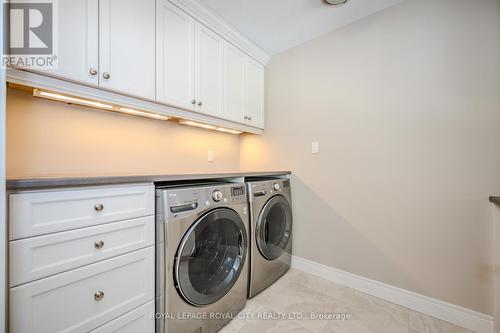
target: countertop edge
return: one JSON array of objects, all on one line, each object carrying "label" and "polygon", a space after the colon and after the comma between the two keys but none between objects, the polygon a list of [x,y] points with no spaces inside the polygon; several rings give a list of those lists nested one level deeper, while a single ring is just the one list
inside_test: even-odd
[{"label": "countertop edge", "polygon": [[220,172],[208,173],[176,174],[154,175],[109,176],[93,177],[75,177],[53,178],[12,179],[7,179],[6,184],[6,189],[10,191],[37,189],[42,189],[58,187],[62,187],[104,185],[109,185],[123,183],[129,183],[150,182],[154,183],[165,182],[200,180],[222,179],[244,177],[254,177],[277,176],[290,175],[291,171],[240,171],[236,172]]},{"label": "countertop edge", "polygon": [[489,199],[490,202],[496,204],[500,205],[500,196],[490,196]]}]

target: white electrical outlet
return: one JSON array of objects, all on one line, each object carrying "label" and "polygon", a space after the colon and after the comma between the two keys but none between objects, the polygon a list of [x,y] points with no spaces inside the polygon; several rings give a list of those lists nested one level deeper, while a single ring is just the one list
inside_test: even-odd
[{"label": "white electrical outlet", "polygon": [[214,151],[209,150],[208,153],[208,162],[214,162]]},{"label": "white electrical outlet", "polygon": [[320,150],[319,142],[312,142],[311,146],[311,150],[312,154],[319,154]]}]

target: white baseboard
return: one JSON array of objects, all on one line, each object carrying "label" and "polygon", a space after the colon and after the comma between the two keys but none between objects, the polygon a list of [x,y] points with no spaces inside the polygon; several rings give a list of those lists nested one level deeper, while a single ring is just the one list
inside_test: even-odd
[{"label": "white baseboard", "polygon": [[382,299],[418,312],[437,318],[478,333],[494,333],[494,324],[493,317],[465,308],[390,285],[340,270],[299,257],[292,256],[292,267],[320,277]]}]

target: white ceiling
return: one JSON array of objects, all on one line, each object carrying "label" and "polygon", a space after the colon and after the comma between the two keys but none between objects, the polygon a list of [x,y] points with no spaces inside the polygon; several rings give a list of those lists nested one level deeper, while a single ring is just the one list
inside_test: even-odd
[{"label": "white ceiling", "polygon": [[399,3],[404,0],[350,0],[347,4],[339,6],[328,6],[321,0],[201,0],[203,2],[229,24],[253,41],[271,55],[278,53],[328,32],[334,30],[374,13]]}]

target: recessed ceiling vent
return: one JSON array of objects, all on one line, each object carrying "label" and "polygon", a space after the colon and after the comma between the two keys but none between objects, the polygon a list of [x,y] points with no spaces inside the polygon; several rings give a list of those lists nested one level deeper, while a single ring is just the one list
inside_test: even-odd
[{"label": "recessed ceiling vent", "polygon": [[327,4],[335,6],[340,5],[342,5],[348,2],[348,0],[324,0]]}]

